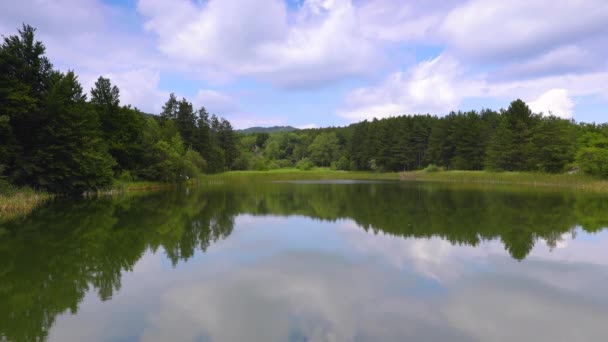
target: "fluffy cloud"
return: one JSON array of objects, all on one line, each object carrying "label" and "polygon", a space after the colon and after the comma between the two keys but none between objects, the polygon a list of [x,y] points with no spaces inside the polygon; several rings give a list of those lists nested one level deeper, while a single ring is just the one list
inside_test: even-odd
[{"label": "fluffy cloud", "polygon": [[600,95],[608,99],[608,71],[602,70],[584,73],[551,75],[525,79],[505,80],[492,78],[485,73],[473,73],[465,69],[461,63],[452,56],[440,56],[432,60],[421,62],[405,72],[400,71],[390,74],[385,81],[375,86],[355,89],[346,98],[343,107],[336,111],[338,115],[352,121],[408,114],[428,113],[442,115],[450,111],[459,109],[463,100],[469,98],[512,100],[520,98],[528,102],[534,111],[549,113],[565,118],[572,118],[574,109],[573,97]]},{"label": "fluffy cloud", "polygon": [[572,118],[572,110],[574,106],[574,102],[569,98],[566,89],[551,89],[532,102],[529,102],[529,106],[532,111],[536,113],[551,114],[561,118],[570,119]]},{"label": "fluffy cloud", "polygon": [[221,92],[215,90],[205,89],[199,89],[192,103],[197,107],[204,106],[209,113],[215,113],[219,115],[224,115],[228,114],[233,113],[238,110],[238,106],[235,99],[228,95]]},{"label": "fluffy cloud", "polygon": [[494,78],[509,80],[535,78],[559,74],[588,72],[602,67],[603,63],[597,55],[593,53],[588,49],[574,45],[567,45],[548,52],[537,57],[509,64],[504,69],[497,72]]},{"label": "fluffy cloud", "polygon": [[431,60],[421,62],[407,72],[398,72],[391,74],[380,86],[355,89],[348,97],[346,107],[338,112],[339,115],[352,121],[356,121],[376,117],[385,117],[403,114],[415,114],[424,113],[441,114],[446,113],[457,108],[464,96],[479,92],[483,84],[480,80],[465,77],[465,73],[461,65],[454,59],[445,56],[441,56]]},{"label": "fluffy cloud", "polygon": [[158,35],[160,50],[170,57],[201,68],[208,75],[215,74],[219,69],[225,73],[237,75],[253,75],[272,82],[277,85],[291,87],[306,87],[365,73],[379,60],[376,46],[360,32],[355,8],[349,0],[308,0],[294,13],[288,12],[283,0],[211,0],[200,5],[187,0],[168,2],[156,0],[140,0],[138,6],[140,12],[148,19],[145,27]]},{"label": "fluffy cloud", "polygon": [[[147,113],[159,113],[164,103],[169,96],[169,92],[165,91],[159,89],[160,74],[157,70],[143,69],[136,69],[119,72],[104,73],[100,75],[109,79],[115,85],[120,89],[120,100],[122,105],[130,104]],[[93,74],[83,74],[81,80],[84,90],[88,92],[93,86],[99,75]]]},{"label": "fluffy cloud", "polygon": [[473,0],[456,8],[447,15],[440,28],[440,33],[448,45],[463,55],[480,58],[503,59],[522,57],[529,57],[567,43],[591,39],[605,35],[608,31],[605,24],[608,19],[608,2],[601,0],[587,0],[571,1],[567,0],[547,1],[531,1]]}]

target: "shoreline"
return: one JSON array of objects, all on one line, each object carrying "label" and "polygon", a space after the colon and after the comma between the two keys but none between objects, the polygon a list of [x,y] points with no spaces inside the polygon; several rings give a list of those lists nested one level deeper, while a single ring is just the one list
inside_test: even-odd
[{"label": "shoreline", "polygon": [[451,183],[458,184],[477,184],[495,186],[514,186],[530,188],[539,188],[561,190],[574,190],[600,193],[604,192],[608,193],[608,180],[604,180],[581,174],[557,174],[526,172],[501,172],[479,171],[440,171],[436,172],[414,171],[400,173],[400,180],[404,181],[423,182]]},{"label": "shoreline", "polygon": [[[418,171],[386,173],[378,173],[362,171],[338,171],[325,168],[318,168],[306,171],[291,168],[265,171],[232,171],[216,174],[203,175],[196,179],[192,179],[185,183],[167,183],[143,181],[129,182],[116,182],[110,189],[93,192],[85,193],[83,197],[88,198],[99,196],[114,196],[129,193],[165,190],[185,185],[207,185],[224,184],[228,182],[315,180],[387,180],[407,182],[446,183],[455,184],[469,184],[503,188],[507,186],[514,186],[520,189],[527,188],[562,191],[567,190],[582,191],[592,193],[608,193],[608,181],[581,174],[556,174],[520,172],[460,171],[440,171],[434,172]],[[40,206],[58,197],[52,194],[26,189],[19,189],[8,195],[0,194],[0,223],[27,215]]]}]

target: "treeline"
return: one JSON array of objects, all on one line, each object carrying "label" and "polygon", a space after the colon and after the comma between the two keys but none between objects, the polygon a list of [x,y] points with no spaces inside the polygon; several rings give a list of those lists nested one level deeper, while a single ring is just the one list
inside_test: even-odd
[{"label": "treeline", "polygon": [[357,123],[347,127],[304,130],[286,133],[262,134],[243,136],[240,141],[242,155],[247,157],[249,163],[238,163],[237,167],[246,164],[249,169],[269,169],[294,165],[305,170],[314,166],[330,166],[337,170],[407,171],[433,167],[454,170],[532,171],[556,173],[581,169],[587,173],[608,178],[608,125],[578,123],[556,117],[533,113],[523,101],[517,100],[512,102],[507,110],[496,111],[490,110],[451,113],[443,117],[427,115],[403,116]]},{"label": "treeline", "polygon": [[172,93],[159,116],[145,114],[129,105],[120,105],[120,90],[106,78],[100,77],[91,91],[90,101],[73,71],[63,72],[55,70],[45,54],[45,46],[34,38],[35,29],[25,24],[17,35],[5,37],[0,48],[0,191],[9,189],[11,185],[28,186],[57,193],[77,193],[109,187],[114,178],[175,182],[194,177],[203,171],[216,172],[230,168],[237,155],[235,135],[229,122],[214,115],[209,115],[204,108],[194,110],[192,104],[185,99],[178,100]]},{"label": "treeline", "polygon": [[309,169],[316,166],[344,170],[403,171],[423,169],[474,170],[537,171],[554,173],[580,170],[596,176],[608,177],[608,125],[584,124],[535,113],[521,100],[513,101],[507,110],[496,111],[488,110],[452,113],[444,117],[426,115],[402,116],[357,123],[346,127],[302,130],[276,133],[237,134],[228,121],[209,114],[203,107],[197,109],[185,98],[178,100],[172,93],[159,115],[149,115],[120,102],[120,91],[109,79],[100,77],[95,84],[89,100],[73,71],[63,73],[54,69],[45,54],[45,45],[35,40],[33,27],[24,25],[17,35],[5,37],[0,49],[0,192],[13,186],[28,186],[57,193],[77,193],[109,187],[114,179],[177,182],[195,177],[202,172],[219,172],[227,170],[263,170],[287,167]]}]

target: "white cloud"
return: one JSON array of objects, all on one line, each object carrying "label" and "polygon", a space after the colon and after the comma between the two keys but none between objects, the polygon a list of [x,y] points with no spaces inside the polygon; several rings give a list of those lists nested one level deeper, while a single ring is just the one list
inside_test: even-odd
[{"label": "white cloud", "polygon": [[465,95],[478,92],[482,85],[481,81],[473,78],[467,78],[461,65],[455,60],[446,56],[441,56],[431,60],[421,62],[407,72],[396,72],[392,74],[380,85],[376,87],[360,88],[355,90],[348,96],[346,108],[339,111],[338,115],[354,121],[379,117],[385,117],[404,114],[443,114],[456,109]]},{"label": "white cloud", "polygon": [[194,106],[197,107],[204,106],[209,114],[216,114],[220,116],[224,116],[228,114],[233,113],[238,110],[238,106],[235,99],[228,95],[224,93],[215,90],[205,89],[199,89],[193,101]]},{"label": "white cloud", "polygon": [[507,59],[515,57],[528,57],[554,48],[568,42],[575,42],[606,34],[607,30],[605,23],[608,19],[608,2],[601,0],[577,0],[532,1],[520,0],[511,1],[493,0],[474,0],[465,3],[448,14],[441,27],[440,32],[448,45],[456,50],[462,55],[476,57],[498,59]]},{"label": "white cloud", "polygon": [[508,65],[502,70],[498,72],[498,76],[505,79],[532,78],[558,74],[588,71],[602,66],[602,61],[588,49],[574,45],[568,45],[550,51],[537,57],[527,60],[525,60]]},{"label": "white cloud", "polygon": [[282,0],[211,0],[199,6],[187,0],[176,1],[167,6],[163,0],[140,0],[138,6],[141,13],[147,18],[146,28],[159,36],[159,49],[170,57],[203,69],[206,75],[215,74],[220,69],[225,73],[237,75],[254,75],[280,86],[297,87],[316,85],[354,75],[364,74],[377,63],[379,50],[360,32],[355,9],[349,0],[306,1],[293,16],[287,10]]},{"label": "white cloud", "polygon": [[318,124],[310,123],[309,124],[305,124],[297,126],[296,128],[301,129],[310,129],[319,128]]},{"label": "white cloud", "polygon": [[551,89],[532,102],[527,103],[531,110],[536,113],[542,113],[546,115],[551,114],[561,118],[570,119],[572,118],[572,110],[574,106],[574,102],[570,99],[566,90],[564,89]]},{"label": "white cloud", "polygon": [[364,33],[371,38],[393,42],[411,42],[413,41],[438,42],[436,30],[449,10],[453,7],[455,1],[425,2],[417,2],[407,3],[402,1],[388,0],[377,0],[362,3],[357,9],[358,15],[360,19],[360,24]]},{"label": "white cloud", "polygon": [[460,62],[453,57],[442,55],[432,60],[420,62],[406,72],[398,71],[389,75],[385,81],[376,86],[355,89],[346,97],[344,106],[337,111],[338,115],[352,121],[401,115],[430,113],[440,116],[454,110],[458,110],[463,100],[469,98],[503,99],[508,101],[520,98],[530,103],[535,111],[550,112],[559,117],[570,118],[574,116],[574,104],[572,97],[601,95],[608,98],[608,71],[597,71],[584,73],[551,75],[526,79],[504,80],[489,78],[487,74],[467,72]]},{"label": "white cloud", "polygon": [[169,92],[165,91],[159,89],[160,75],[158,71],[142,68],[115,72],[103,73],[99,75],[92,73],[86,73],[80,76],[83,88],[86,92],[90,91],[98,77],[101,76],[110,79],[111,83],[119,88],[121,105],[126,105],[130,104],[147,113],[158,114],[161,110],[162,106],[169,96]]}]

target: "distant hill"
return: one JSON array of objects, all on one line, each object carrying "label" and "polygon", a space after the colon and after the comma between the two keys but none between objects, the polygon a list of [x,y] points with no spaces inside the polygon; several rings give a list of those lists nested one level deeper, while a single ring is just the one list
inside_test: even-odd
[{"label": "distant hill", "polygon": [[290,126],[274,126],[270,127],[252,127],[240,130],[237,130],[237,132],[245,134],[264,133],[286,132],[289,132],[298,130],[297,128]]}]

